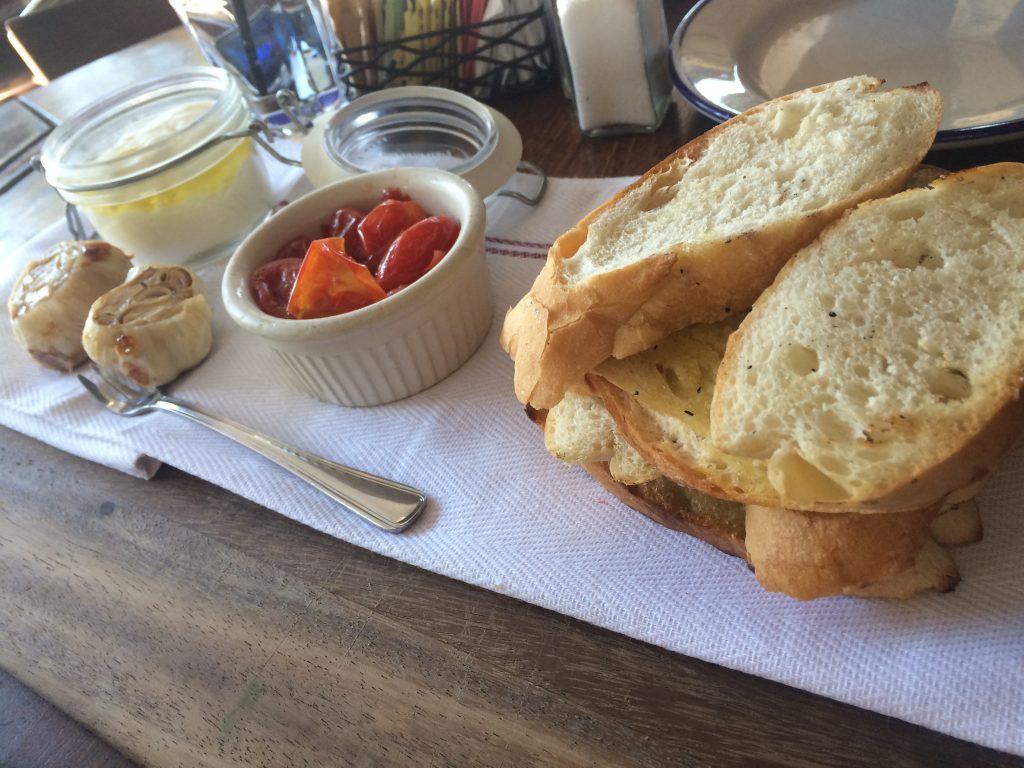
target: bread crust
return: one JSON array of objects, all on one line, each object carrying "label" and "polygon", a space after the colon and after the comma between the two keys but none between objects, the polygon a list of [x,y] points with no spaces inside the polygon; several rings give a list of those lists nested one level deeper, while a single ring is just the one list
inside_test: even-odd
[{"label": "bread crust", "polygon": [[[592,368],[610,356],[621,358],[645,349],[672,332],[693,323],[719,321],[731,311],[748,308],[794,252],[800,249],[847,209],[869,198],[888,195],[902,188],[928,149],[927,144],[862,194],[838,201],[813,213],[777,223],[719,241],[683,243],[670,250],[570,285],[557,267],[578,251],[595,219],[656,176],[699,159],[712,142],[738,124],[767,109],[810,92],[821,92],[831,83],[797,92],[758,106],[713,128],[684,146],[594,210],[552,245],[547,261],[529,294],[507,314],[501,336],[502,347],[515,359],[515,389],[518,400],[538,408],[550,408]],[[941,103],[938,99],[933,122],[936,129],[941,115]],[[935,93],[926,83],[908,88]],[[864,92],[875,91],[882,82],[875,80]]]},{"label": "bread crust", "polygon": [[881,598],[907,600],[919,593],[926,591],[945,593],[952,591],[960,581],[960,575],[956,565],[949,553],[933,539],[928,539],[917,555],[913,564],[907,569],[891,578],[860,587],[850,587],[843,590],[843,595],[872,598]]},{"label": "bread crust", "polygon": [[931,510],[869,515],[855,514],[821,514],[750,505],[747,509],[745,542],[749,560],[762,587],[768,591],[781,592],[802,600],[834,595],[891,579],[911,567],[929,537],[929,528],[933,515]]},{"label": "bread crust", "polygon": [[[612,477],[607,462],[589,462],[579,465],[605,489],[630,508],[661,525],[686,534],[747,562],[764,588],[804,600],[840,595],[906,599],[924,590],[949,591],[960,577],[950,556],[928,536],[933,517],[930,510],[882,515],[831,515],[758,507],[702,507],[686,487],[664,477],[636,484],[623,484]],[[527,415],[543,429],[547,412],[526,408]]]}]

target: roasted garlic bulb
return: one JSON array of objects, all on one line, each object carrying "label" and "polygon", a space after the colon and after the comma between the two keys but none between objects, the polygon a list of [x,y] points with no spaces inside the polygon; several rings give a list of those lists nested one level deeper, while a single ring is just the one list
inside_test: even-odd
[{"label": "roasted garlic bulb", "polygon": [[100,367],[116,371],[147,387],[156,387],[171,381],[182,372],[195,366],[205,358],[212,346],[211,311],[205,298],[198,289],[196,276],[186,268],[178,266],[155,266],[146,268],[136,276],[97,299],[89,311],[81,341],[89,357]]},{"label": "roasted garlic bulb", "polygon": [[82,345],[82,332],[91,304],[102,294],[123,282],[132,265],[129,258],[119,249],[103,241],[71,241],[58,243],[41,258],[27,264],[16,281],[8,303],[8,308],[15,338],[38,362],[62,371],[70,371],[87,357]]}]

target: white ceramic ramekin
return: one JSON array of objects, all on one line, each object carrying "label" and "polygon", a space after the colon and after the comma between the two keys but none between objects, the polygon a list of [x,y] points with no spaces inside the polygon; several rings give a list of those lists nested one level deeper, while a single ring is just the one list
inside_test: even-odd
[{"label": "white ceramic ramekin", "polygon": [[[279,355],[305,390],[322,400],[348,406],[372,406],[401,399],[430,387],[460,367],[480,345],[491,324],[493,301],[484,251],[485,209],[481,198],[466,181],[445,171],[421,168],[399,168],[366,174],[330,184],[285,206],[250,234],[230,258],[222,282],[222,297],[230,318],[242,328],[266,341]],[[368,307],[337,316],[310,320],[279,319],[265,314],[256,306],[249,288],[250,275],[259,266],[273,258],[280,247],[297,236],[317,237],[320,225],[340,206],[354,206],[368,210],[380,201],[383,190],[396,187],[422,205],[430,215],[447,215],[459,222],[461,231],[453,247],[434,269],[398,293]]]}]

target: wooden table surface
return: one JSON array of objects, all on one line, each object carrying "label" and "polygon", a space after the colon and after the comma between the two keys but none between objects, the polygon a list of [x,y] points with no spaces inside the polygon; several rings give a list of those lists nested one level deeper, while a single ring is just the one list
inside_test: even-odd
[{"label": "wooden table surface", "polygon": [[[0,668],[0,765],[4,768],[154,766],[584,766],[776,765],[781,766],[1021,766],[1024,761],[899,721],[664,651],[544,610],[399,563],[328,537],[167,466],[148,482],[124,476],[0,427]],[[580,138],[569,106],[556,88],[494,104],[515,122],[524,138],[524,156],[555,176],[637,175],[711,124],[677,100],[662,130],[650,135],[588,140]],[[1024,144],[1014,143],[933,157],[951,169],[996,159],[1024,159]],[[0,197],[0,212],[12,211],[38,193],[36,178]],[[4,249],[33,235],[34,221],[5,222]]]}]

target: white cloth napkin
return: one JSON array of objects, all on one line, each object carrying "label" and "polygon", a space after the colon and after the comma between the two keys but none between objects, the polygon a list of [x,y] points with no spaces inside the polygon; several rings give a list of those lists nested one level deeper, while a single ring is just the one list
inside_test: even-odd
[{"label": "white cloth napkin", "polygon": [[[207,361],[173,388],[176,395],[337,461],[394,477],[425,490],[431,500],[422,520],[401,536],[377,531],[261,458],[196,425],[163,413],[127,420],[104,411],[73,378],[37,366],[16,345],[7,323],[0,323],[0,422],[70,452],[146,478],[162,460],[333,536],[411,564],[549,608],[674,651],[781,682],[995,748],[1024,755],[1024,570],[1019,567],[1024,531],[1017,507],[1024,501],[1024,459],[1017,453],[997,475],[980,499],[986,530],[984,542],[955,551],[964,581],[952,595],[922,595],[907,603],[838,598],[805,604],[761,591],[745,565],[681,534],[663,528],[624,507],[578,469],[562,465],[546,454],[539,431],[526,419],[512,392],[512,366],[496,341],[504,311],[528,289],[551,240],[627,181],[553,179],[543,203],[534,210],[506,198],[491,204],[487,245],[497,309],[488,339],[464,367],[423,394],[384,407],[352,409],[323,404],[302,393],[273,354],[232,325],[219,301],[220,266],[201,273],[213,294],[215,347]],[[0,265],[0,294],[7,296],[18,268],[66,235],[58,224]]]}]

